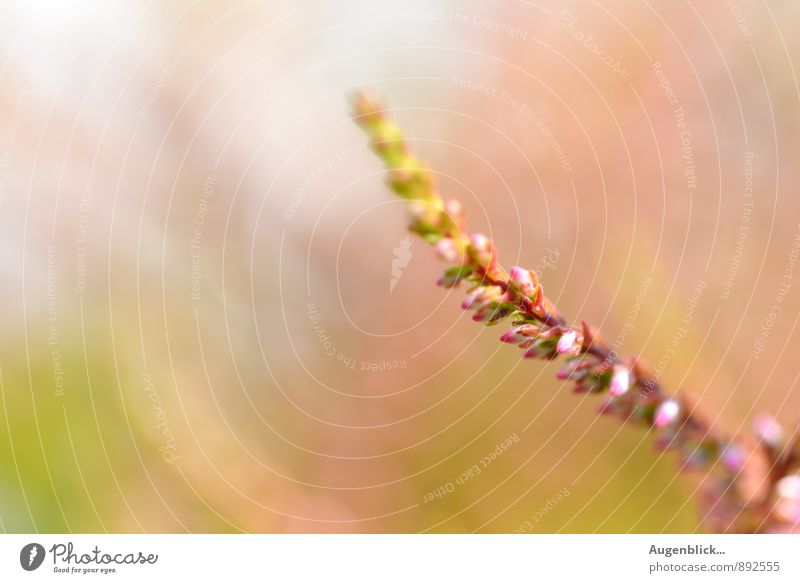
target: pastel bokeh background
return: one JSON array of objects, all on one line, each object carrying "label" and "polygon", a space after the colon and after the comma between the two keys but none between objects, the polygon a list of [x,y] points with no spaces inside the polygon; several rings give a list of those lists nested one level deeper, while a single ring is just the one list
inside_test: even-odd
[{"label": "pastel bokeh background", "polygon": [[384,188],[382,167],[349,117],[348,96],[364,85],[384,95],[420,156],[437,171],[442,191],[464,202],[473,228],[493,236],[504,264],[535,267],[563,314],[599,325],[619,351],[643,354],[670,387],[692,391],[711,417],[732,433],[747,430],[755,411],[769,411],[790,425],[798,408],[796,346],[800,284],[794,276],[800,242],[798,147],[800,92],[796,71],[798,7],[788,3],[508,2],[167,2],[18,0],[0,7],[0,274],[3,292],[0,361],[0,529],[9,532],[692,532],[697,528],[692,479],[676,475],[674,460],[653,453],[645,435],[596,416],[594,397],[574,396],[554,378],[555,370],[497,342],[501,329],[476,326],[459,308],[460,292],[435,287],[440,265],[427,245],[405,237],[403,206]]}]

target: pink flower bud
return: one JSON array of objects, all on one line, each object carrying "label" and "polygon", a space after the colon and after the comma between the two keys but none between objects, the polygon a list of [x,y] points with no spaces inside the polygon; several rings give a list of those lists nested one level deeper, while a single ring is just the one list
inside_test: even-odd
[{"label": "pink flower bud", "polygon": [[473,260],[478,264],[486,268],[493,268],[495,260],[491,242],[485,235],[477,233],[470,236],[470,249]]},{"label": "pink flower bud", "polygon": [[614,402],[611,400],[606,400],[599,405],[597,409],[598,414],[604,415],[608,415],[614,413],[616,409]]},{"label": "pink flower bud", "polygon": [[800,475],[790,475],[784,477],[779,480],[776,486],[776,490],[779,496],[782,498],[796,502],[800,502]]},{"label": "pink flower bud", "polygon": [[487,305],[485,305],[477,310],[472,316],[473,321],[480,323],[489,322],[495,312],[495,310],[491,308]]},{"label": "pink flower bud", "polygon": [[578,352],[580,348],[576,341],[576,331],[571,329],[561,335],[556,346],[556,351],[560,354],[574,354]]},{"label": "pink flower bud", "polygon": [[610,393],[614,396],[619,396],[624,394],[629,390],[630,384],[630,372],[627,367],[620,365],[613,366],[614,367],[609,389]]},{"label": "pink flower bud", "polygon": [[730,444],[725,449],[721,456],[721,462],[725,469],[734,474],[739,472],[745,464],[746,458],[745,453],[742,447],[736,444]]},{"label": "pink flower bud", "polygon": [[518,344],[524,341],[527,337],[519,332],[518,329],[511,329],[503,334],[500,338],[501,341],[507,343]]},{"label": "pink flower bud", "polygon": [[449,237],[445,237],[436,244],[435,249],[440,259],[450,262],[455,262],[458,258],[458,250],[454,240]]},{"label": "pink flower bud", "polygon": [[680,407],[677,401],[670,399],[660,404],[657,409],[654,418],[653,425],[656,427],[664,427],[673,423],[677,419],[680,412]]},{"label": "pink flower bud", "polygon": [[566,380],[570,378],[575,374],[576,368],[575,363],[569,360],[565,366],[564,366],[557,372],[556,376],[558,380]]},{"label": "pink flower bud", "polygon": [[525,348],[529,347],[536,339],[540,332],[540,327],[529,324],[516,325],[510,330],[503,334],[499,339],[503,342],[515,344]]},{"label": "pink flower bud", "polygon": [[470,309],[478,304],[480,300],[482,293],[482,289],[479,288],[468,293],[464,300],[462,301],[461,305],[462,309],[466,310]]},{"label": "pink flower bud", "polygon": [[479,309],[490,302],[495,301],[501,296],[502,290],[496,286],[489,286],[487,287],[479,287],[469,292],[462,302],[461,307],[466,310],[471,309]]},{"label": "pink flower bud", "polygon": [[530,345],[523,354],[523,358],[529,359],[532,358],[543,358],[552,356],[553,352],[552,345],[543,334]]},{"label": "pink flower bud", "polygon": [[448,221],[457,232],[453,234],[460,234],[466,229],[466,220],[464,210],[460,202],[454,199],[449,199],[445,201],[444,208]]},{"label": "pink flower bud", "polygon": [[528,296],[532,295],[535,289],[535,285],[533,279],[529,270],[516,266],[515,266],[510,269],[510,276],[511,282],[517,290],[519,290],[523,295]]},{"label": "pink flower bud", "polygon": [[506,318],[512,314],[514,310],[513,306],[504,305],[492,302],[489,302],[479,309],[473,314],[472,319],[477,322],[491,324],[495,324]]},{"label": "pink flower bud", "polygon": [[491,248],[491,243],[488,237],[480,233],[475,233],[470,236],[470,243],[475,252],[480,253],[486,253],[490,252]]},{"label": "pink flower bud", "polygon": [[557,373],[556,377],[560,380],[564,380],[574,378],[581,373],[580,368],[580,362],[576,359],[568,360],[564,365]]},{"label": "pink flower bud", "polygon": [[455,199],[447,199],[445,202],[445,211],[449,214],[455,217],[463,214],[463,207],[460,201]]},{"label": "pink flower bud", "polygon": [[783,440],[783,430],[778,422],[771,416],[764,414],[759,414],[754,421],[754,428],[756,433],[762,441],[773,447],[779,447]]}]

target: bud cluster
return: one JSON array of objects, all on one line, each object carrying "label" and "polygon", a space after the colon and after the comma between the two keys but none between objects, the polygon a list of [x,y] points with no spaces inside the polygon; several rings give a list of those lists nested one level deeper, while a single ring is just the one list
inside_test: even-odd
[{"label": "bud cluster", "polygon": [[466,219],[460,203],[445,200],[437,193],[431,171],[410,152],[398,127],[390,120],[380,101],[367,92],[359,92],[354,99],[355,119],[370,137],[372,148],[388,167],[390,187],[407,201],[411,218],[410,230],[434,245],[439,257],[450,264],[437,283],[448,289],[464,284],[470,286],[461,308],[472,311],[472,320],[492,326],[510,318],[512,326],[499,340],[521,347],[524,358],[564,359],[557,378],[574,385],[574,392],[606,395],[598,411],[626,422],[641,425],[653,433],[655,450],[677,452],[680,470],[700,469],[714,474],[713,487],[703,489],[701,502],[709,508],[706,523],[717,530],[744,532],[785,531],[800,529],[800,438],[796,435],[787,443],[777,422],[764,416],[756,421],[756,432],[769,461],[769,491],[755,501],[744,486],[750,456],[740,444],[722,434],[701,417],[698,406],[685,395],[669,396],[661,390],[656,374],[639,358],[622,359],[609,349],[599,332],[584,322],[578,327],[569,326],[546,296],[535,272],[515,265],[507,272],[500,266],[493,242],[483,234],[466,234]]}]

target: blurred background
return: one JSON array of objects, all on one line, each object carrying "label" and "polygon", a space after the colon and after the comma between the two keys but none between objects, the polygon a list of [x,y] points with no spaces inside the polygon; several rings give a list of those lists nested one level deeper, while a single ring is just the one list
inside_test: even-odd
[{"label": "blurred background", "polygon": [[497,342],[502,329],[476,326],[459,307],[462,291],[435,287],[441,265],[426,244],[406,237],[404,208],[386,189],[382,169],[349,116],[348,95],[364,85],[383,95],[416,151],[439,175],[440,191],[464,202],[474,229],[494,237],[503,264],[537,268],[548,294],[571,321],[587,320],[602,328],[617,352],[643,354],[670,388],[691,391],[713,420],[731,433],[747,431],[755,411],[770,411],[787,424],[796,420],[798,405],[796,347],[800,283],[794,278],[800,245],[798,138],[800,91],[794,60],[800,46],[797,5],[737,0],[722,3],[536,2],[199,1],[173,2],[16,0],[0,7],[0,311],[0,529],[9,532],[694,532],[698,527],[691,480],[676,475],[676,460],[652,452],[647,435],[596,415],[597,398],[572,395],[548,364],[521,360],[516,349]]}]

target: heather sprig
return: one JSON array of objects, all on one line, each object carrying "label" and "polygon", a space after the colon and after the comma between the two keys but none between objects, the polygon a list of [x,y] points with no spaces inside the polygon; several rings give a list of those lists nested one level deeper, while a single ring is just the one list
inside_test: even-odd
[{"label": "heather sprig", "polygon": [[516,266],[506,270],[500,265],[494,243],[484,234],[468,234],[465,212],[458,201],[444,198],[438,193],[434,173],[410,151],[400,128],[390,119],[381,101],[370,93],[362,90],[353,96],[354,118],[370,138],[371,147],[388,169],[388,183],[397,195],[406,200],[410,216],[409,229],[434,246],[439,257],[449,264],[437,282],[446,289],[466,285],[469,289],[461,307],[473,312],[472,319],[489,327],[510,320],[510,327],[499,340],[520,347],[524,358],[562,359],[557,378],[572,382],[575,393],[595,393],[604,395],[599,412],[652,431],[656,450],[677,452],[681,470],[701,470],[707,474],[700,491],[701,512],[704,524],[709,530],[723,532],[786,532],[798,529],[800,522],[800,436],[796,433],[787,440],[776,421],[765,416],[756,420],[757,448],[747,448],[745,443],[731,439],[708,422],[687,394],[668,395],[663,389],[656,374],[638,357],[622,358],[609,348],[599,331],[584,322],[570,326],[546,295],[535,271]]}]

